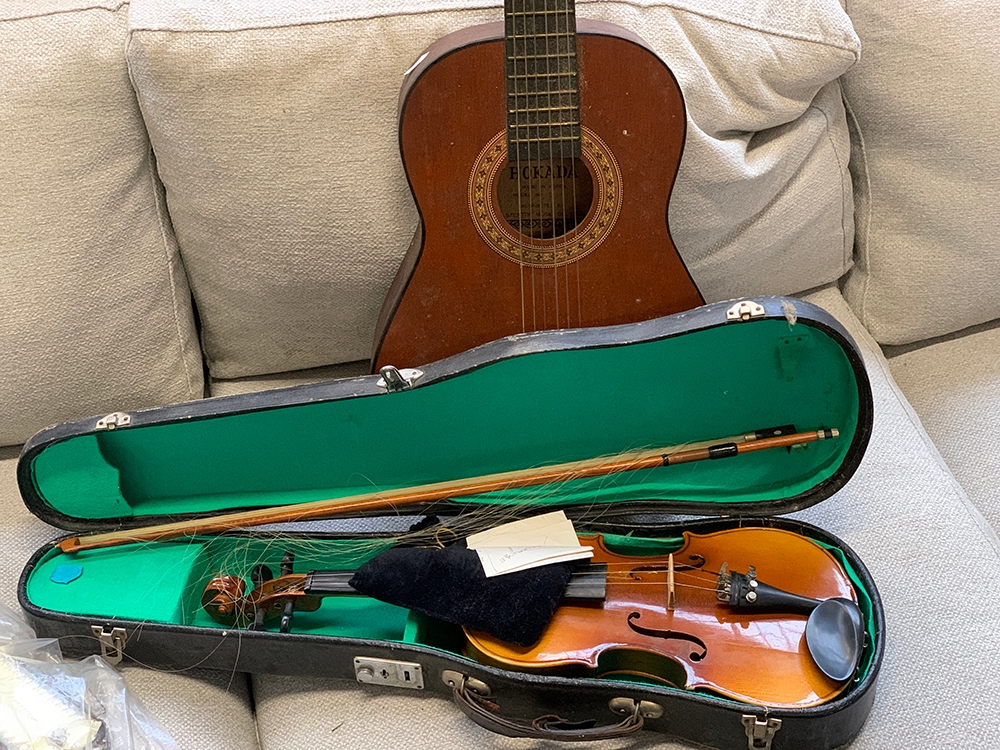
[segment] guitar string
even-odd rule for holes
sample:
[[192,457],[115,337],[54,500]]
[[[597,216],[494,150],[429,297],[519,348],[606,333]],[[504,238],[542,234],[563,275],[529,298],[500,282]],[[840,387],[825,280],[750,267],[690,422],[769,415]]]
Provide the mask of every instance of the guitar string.
[[[569,158],[562,161],[572,177],[572,211],[570,215],[573,225],[571,231],[575,232],[579,224],[577,186],[576,161],[577,141],[580,149],[580,163],[582,167],[582,134],[579,122],[579,89],[578,60],[576,53],[576,26],[575,11],[567,1],[564,6],[565,31],[561,41],[565,47],[565,57],[559,57],[574,84],[570,87],[578,93],[569,95],[570,105],[570,121],[577,123],[570,126],[571,144]],[[570,310],[570,267],[572,267],[577,279],[578,293],[577,297],[578,319],[582,324],[581,303],[579,295],[579,262],[565,263],[564,273],[566,288],[567,327],[571,327]],[[565,179],[562,184],[564,213],[566,204]],[[571,252],[572,242],[567,247],[567,253]]]
[[[510,59],[509,68],[508,91],[513,91],[513,96],[508,97],[507,107],[514,111],[508,115],[508,122],[513,122],[513,128],[508,127],[508,133],[513,133],[513,137],[508,138],[508,163],[511,156],[509,152],[513,147],[516,172],[516,185],[518,232],[523,232],[523,215],[521,181],[521,162],[520,145],[518,141],[520,129],[520,99],[517,52],[517,11],[516,0],[510,0],[508,17],[509,47],[506,54]],[[526,316],[524,247],[518,251],[518,259],[521,295],[521,310],[522,332],[526,332]],[[532,301],[534,301],[534,280],[532,276]],[[534,315],[534,304],[531,309]]]
[[[552,92],[553,88],[552,71],[553,53],[551,46],[554,37],[550,35],[549,20],[550,16],[548,4],[549,0],[542,0],[544,13],[545,41],[546,100],[549,141],[549,198],[551,203],[552,223],[552,237],[551,241],[553,269],[553,283],[555,299],[555,327],[560,328],[559,293],[559,269],[556,250],[559,240],[559,230],[557,223],[555,180],[555,151],[554,144],[558,142],[558,149],[561,158],[564,152],[564,144],[561,125],[557,127],[559,141],[553,141],[553,128],[551,124],[554,114],[552,107]],[[556,54],[558,54],[560,28],[556,18],[555,36]],[[556,73],[557,76],[562,63],[556,58]],[[565,223],[565,210],[559,218]],[[561,121],[561,117],[556,117],[556,122]]]

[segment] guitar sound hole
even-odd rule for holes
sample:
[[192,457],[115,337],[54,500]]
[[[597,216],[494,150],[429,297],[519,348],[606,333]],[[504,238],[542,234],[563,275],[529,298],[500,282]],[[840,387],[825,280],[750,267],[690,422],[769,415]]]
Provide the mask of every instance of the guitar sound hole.
[[584,160],[578,158],[537,161],[508,162],[497,174],[496,190],[499,209],[509,225],[520,234],[538,240],[551,239],[565,235],[585,220],[593,200],[593,180]]

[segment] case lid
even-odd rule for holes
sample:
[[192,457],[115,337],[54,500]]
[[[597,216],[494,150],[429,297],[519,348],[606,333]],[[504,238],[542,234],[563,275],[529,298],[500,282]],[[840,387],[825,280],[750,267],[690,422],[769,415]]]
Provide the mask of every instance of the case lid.
[[849,335],[828,313],[802,300],[767,298],[708,306],[639,324],[515,335],[419,368],[421,375],[397,392],[377,375],[161,407],[108,418],[78,420],[42,430],[25,445],[18,466],[19,487],[29,509],[45,521],[72,531],[148,525],[188,517],[291,504],[584,460],[644,449],[716,441],[779,425],[794,425],[798,431],[837,429],[840,437],[789,449],[763,450],[717,461],[709,460],[473,496],[452,502],[451,511],[474,502],[558,506],[577,516],[650,512],[704,515],[766,515],[793,511],[824,499],[842,486],[858,466],[872,430],[871,390],[859,352]]

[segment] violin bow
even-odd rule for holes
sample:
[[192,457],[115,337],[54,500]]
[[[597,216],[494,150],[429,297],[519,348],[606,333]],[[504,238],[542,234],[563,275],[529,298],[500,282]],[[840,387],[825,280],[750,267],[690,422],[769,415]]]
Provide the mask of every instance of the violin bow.
[[338,515],[380,510],[498,491],[614,474],[710,459],[727,458],[748,452],[794,446],[839,437],[837,428],[795,433],[791,427],[780,427],[718,440],[635,452],[606,457],[427,484],[413,487],[363,493],[356,495],[294,504],[278,508],[265,508],[131,529],[65,538],[53,544],[64,552],[76,552],[140,542],[161,541],[198,534],[210,534],[254,526],[331,518]]

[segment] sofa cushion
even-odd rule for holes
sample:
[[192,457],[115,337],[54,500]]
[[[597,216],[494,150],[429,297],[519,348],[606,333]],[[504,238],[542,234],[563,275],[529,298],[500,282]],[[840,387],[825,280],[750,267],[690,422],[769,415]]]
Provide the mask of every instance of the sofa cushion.
[[0,134],[0,361],[1,445],[18,444],[47,424],[93,414],[155,405],[202,396],[202,368],[187,286],[156,179],[149,145],[124,62],[127,6],[119,2],[47,1],[6,3],[0,11]]
[[[203,345],[213,377],[236,378],[369,358],[376,316],[418,220],[398,155],[397,102],[402,76],[425,47],[448,32],[502,17],[499,0],[320,1],[303,5],[289,0],[239,5],[188,0],[134,0],[127,58],[167,192],[168,204],[203,325]],[[749,291],[784,293],[834,280],[848,268],[853,238],[852,197],[847,169],[848,136],[836,78],[858,57],[858,41],[837,0],[730,2],[687,0],[680,2],[581,2],[578,15],[618,22],[644,37],[675,71],[690,107],[687,147],[670,210],[674,237],[707,299],[722,299]]]
[[853,156],[858,209],[857,264],[846,280],[844,295],[879,343],[903,344],[937,336],[1000,317],[1000,256],[995,249],[1000,223],[1000,148],[1000,78],[996,74],[996,37],[1000,27],[1000,5],[956,0],[929,4],[913,0],[891,3],[868,0],[848,0],[847,7],[865,49],[860,63],[844,76],[845,96],[856,121]]
[[973,502],[996,530],[1000,531],[1000,449],[997,440],[997,426],[1000,421],[1000,327],[994,322],[967,330],[960,335],[943,338],[918,347],[887,347],[888,362],[893,375],[946,462]]

